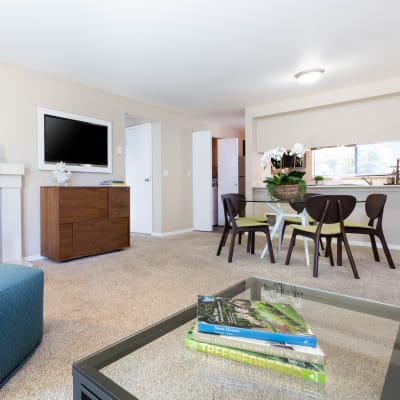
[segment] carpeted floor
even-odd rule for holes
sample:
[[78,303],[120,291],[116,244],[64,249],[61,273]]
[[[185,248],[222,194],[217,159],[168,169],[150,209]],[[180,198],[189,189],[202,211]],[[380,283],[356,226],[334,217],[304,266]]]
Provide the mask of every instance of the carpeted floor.
[[400,301],[400,252],[392,251],[394,262],[399,268],[391,271],[384,258],[380,263],[374,262],[369,248],[354,247],[354,256],[361,278],[355,281],[345,254],[343,267],[329,267],[327,259],[321,257],[319,278],[313,278],[311,269],[305,266],[303,248],[300,242],[294,252],[290,266],[284,266],[286,248],[276,254],[277,264],[270,264],[268,258],[260,259],[259,254],[264,242],[262,237],[257,237],[257,253],[254,257],[247,254],[243,245],[236,248],[232,265],[227,263],[228,248],[224,248],[220,257],[215,256],[220,233],[195,233],[159,238],[147,236],[132,235],[130,249],[61,263],[57,263],[47,260],[35,263],[35,268],[42,268],[45,273],[44,337],[40,346],[26,364],[0,391],[0,399],[5,400],[57,400],[72,399],[72,363],[114,342],[195,302],[198,294],[211,294],[249,276],[259,276],[399,305]]

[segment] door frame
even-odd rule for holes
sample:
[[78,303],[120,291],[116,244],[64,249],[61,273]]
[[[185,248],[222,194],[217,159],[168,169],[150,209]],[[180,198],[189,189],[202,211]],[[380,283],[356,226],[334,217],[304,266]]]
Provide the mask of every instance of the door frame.
[[153,234],[153,190],[153,150],[152,125],[150,121],[146,123],[142,123],[125,128],[125,175],[127,180],[127,184],[130,186],[130,190],[131,220],[132,218],[132,202],[136,196],[141,196],[142,193],[139,191],[133,191],[132,186],[128,180],[128,175],[127,171],[128,165],[128,161],[129,153],[128,155],[127,137],[129,130],[132,130],[136,128],[144,127],[148,129],[148,133],[146,133],[150,135],[150,151],[146,153],[145,149],[142,149],[142,154],[145,156],[151,158],[148,161],[150,165],[150,176],[145,179],[150,179],[150,191],[151,201],[139,202],[139,203],[149,204],[150,209],[146,212],[150,219],[146,225],[147,227],[144,232],[138,232],[132,230],[134,224],[130,223],[130,231],[136,233],[149,234],[149,235]]
[[192,172],[193,212],[193,230],[206,231],[213,231],[213,204],[212,181],[212,132],[208,131],[200,131],[192,132]]

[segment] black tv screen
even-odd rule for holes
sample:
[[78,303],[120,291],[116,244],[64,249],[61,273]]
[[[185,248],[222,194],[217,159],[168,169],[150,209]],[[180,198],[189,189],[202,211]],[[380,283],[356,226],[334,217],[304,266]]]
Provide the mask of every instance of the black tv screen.
[[44,114],[44,161],[47,163],[55,163],[62,161],[68,164],[85,165],[104,166],[108,166],[108,126],[51,115]]

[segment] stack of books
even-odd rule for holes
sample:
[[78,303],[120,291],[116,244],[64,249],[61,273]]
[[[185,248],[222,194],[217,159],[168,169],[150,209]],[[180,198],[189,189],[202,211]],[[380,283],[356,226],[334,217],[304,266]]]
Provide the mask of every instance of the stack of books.
[[185,336],[184,343],[187,348],[255,366],[302,378],[309,381],[325,384],[325,355],[318,344],[317,339],[304,320],[292,306],[287,304],[207,296],[198,296],[198,316],[196,322]]
[[105,186],[122,186],[126,185],[125,181],[121,180],[107,180],[100,182],[100,185]]

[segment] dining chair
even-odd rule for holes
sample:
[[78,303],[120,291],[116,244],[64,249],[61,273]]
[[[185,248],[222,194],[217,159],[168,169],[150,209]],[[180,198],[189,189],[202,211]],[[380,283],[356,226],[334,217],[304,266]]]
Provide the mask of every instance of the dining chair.
[[[309,198],[320,195],[321,194],[313,193],[305,193],[302,200],[291,200],[290,199],[289,204],[293,210],[294,210],[299,214],[300,214],[304,211],[305,207],[305,203],[308,199]],[[280,239],[282,243],[286,227],[287,226],[291,224],[297,224],[301,226],[302,222],[300,217],[285,217],[284,220],[282,228],[281,238]],[[309,224],[313,224],[315,221],[312,219],[308,218]],[[324,250],[323,244],[321,239],[320,243],[321,249]]]
[[[313,277],[318,277],[319,248],[320,238],[323,237],[327,238],[327,246],[329,246],[329,252],[331,264],[333,266],[332,251],[330,243],[332,238],[338,238],[344,243],[353,273],[355,279],[359,279],[359,276],[346,235],[344,224],[344,220],[351,214],[355,207],[356,203],[356,197],[349,195],[322,195],[310,197],[305,203],[306,212],[317,222],[313,225],[290,225],[293,229],[285,264],[289,265],[291,256],[295,243],[297,235],[300,235],[312,239],[314,243]],[[338,255],[338,264],[341,265],[341,263]]]
[[[246,200],[245,196],[241,194],[235,193],[229,193],[220,196],[222,201],[224,216],[224,224],[223,231],[218,248],[217,253],[219,257],[222,247],[225,246],[228,235],[231,229],[231,225],[229,221],[228,213],[228,209],[226,203],[224,199],[228,198],[232,201],[235,212],[237,213],[236,218],[245,218]],[[249,234],[248,237],[247,247],[247,251],[254,254],[254,238],[252,234]],[[267,217],[260,215],[246,217],[249,219],[259,222],[267,222]],[[241,232],[238,236],[238,243],[241,244],[242,237],[243,233]]]
[[246,198],[243,194],[233,193],[229,195],[231,196],[229,197],[233,200],[231,201],[237,201],[237,205],[240,217],[246,217],[253,220],[260,222],[267,222],[268,217],[264,214],[265,215],[255,215],[247,216],[246,213],[246,207],[247,203]]
[[230,229],[231,231],[231,239],[228,258],[228,262],[232,262],[236,236],[241,234],[248,233],[248,246],[247,250],[254,254],[255,240],[255,232],[261,232],[265,233],[269,251],[269,255],[271,263],[275,263],[275,262],[271,239],[269,230],[269,226],[267,222],[262,222],[258,221],[253,218],[243,217],[238,217],[239,209],[238,202],[234,198],[229,195],[221,195],[224,209],[226,209],[228,222],[230,228],[226,231],[224,229],[225,235],[221,239],[217,254],[220,255],[221,250],[225,243]]
[[[379,262],[380,260],[377,248],[375,237],[376,236],[380,239],[384,253],[390,268],[395,269],[395,266],[383,232],[382,224],[384,208],[387,198],[387,194],[379,194],[377,193],[368,195],[365,204],[365,212],[369,220],[367,224],[360,223],[349,220],[344,220],[344,225],[346,234],[364,234],[369,235],[372,249],[375,261]],[[338,256],[341,255],[341,242],[338,240]]]

